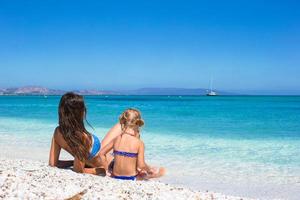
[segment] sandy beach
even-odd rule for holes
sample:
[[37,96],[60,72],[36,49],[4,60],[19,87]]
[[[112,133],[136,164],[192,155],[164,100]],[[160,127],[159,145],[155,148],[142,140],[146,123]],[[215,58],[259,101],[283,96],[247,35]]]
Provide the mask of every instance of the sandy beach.
[[0,168],[0,199],[66,199],[71,198],[76,199],[185,199],[210,200],[215,199],[226,200],[230,199],[234,200],[247,199],[247,198],[228,196],[221,194],[208,191],[195,191],[185,188],[174,186],[156,181],[123,181],[117,180],[107,177],[103,177],[85,174],[79,174],[67,169],[61,169],[50,167],[46,163],[38,161],[1,159]]

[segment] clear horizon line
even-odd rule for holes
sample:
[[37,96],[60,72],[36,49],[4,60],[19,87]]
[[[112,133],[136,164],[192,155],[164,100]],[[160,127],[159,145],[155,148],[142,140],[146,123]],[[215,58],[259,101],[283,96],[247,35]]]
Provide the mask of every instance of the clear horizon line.
[[[49,87],[37,85],[23,85],[25,86],[15,87],[0,87],[0,89],[10,89],[27,88],[32,87],[43,88],[53,90],[59,90],[64,92],[71,91],[79,91],[88,90],[118,92],[124,92],[128,91],[128,92],[137,90],[146,89],[172,89],[177,90],[175,89],[182,90],[207,90],[210,88],[182,87],[142,87],[133,89],[127,88],[129,89],[119,89],[115,88],[115,89],[84,88],[83,89],[77,88],[78,89],[74,88],[73,89],[61,87],[59,89],[56,87]],[[260,95],[265,96],[280,95],[289,96],[300,95],[300,90],[294,90],[290,89],[282,90],[278,90],[256,89],[250,89],[246,90],[234,89],[214,89],[214,91],[221,93],[226,93],[222,95],[243,95],[247,96],[252,95]]]

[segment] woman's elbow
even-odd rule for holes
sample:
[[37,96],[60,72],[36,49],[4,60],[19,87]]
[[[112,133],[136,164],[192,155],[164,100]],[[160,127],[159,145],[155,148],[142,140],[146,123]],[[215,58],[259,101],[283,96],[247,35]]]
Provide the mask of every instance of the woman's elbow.
[[73,171],[77,173],[85,173],[84,169],[81,169],[73,168]]
[[57,162],[54,161],[50,159],[48,165],[51,167],[57,167]]

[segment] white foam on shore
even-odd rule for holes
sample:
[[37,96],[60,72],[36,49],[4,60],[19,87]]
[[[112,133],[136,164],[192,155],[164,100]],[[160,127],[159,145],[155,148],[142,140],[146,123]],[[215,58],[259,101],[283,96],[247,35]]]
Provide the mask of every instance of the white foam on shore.
[[45,162],[22,160],[16,160],[0,159],[0,199],[64,199],[69,198],[83,191],[85,192],[82,197],[82,199],[162,199],[185,199],[210,200],[214,199],[225,200],[231,199],[234,200],[247,199],[243,198],[223,195],[218,193],[194,191],[186,188],[173,186],[155,181],[125,181],[117,180],[107,177],[103,177],[86,174],[79,174],[67,169],[60,169],[47,166]]

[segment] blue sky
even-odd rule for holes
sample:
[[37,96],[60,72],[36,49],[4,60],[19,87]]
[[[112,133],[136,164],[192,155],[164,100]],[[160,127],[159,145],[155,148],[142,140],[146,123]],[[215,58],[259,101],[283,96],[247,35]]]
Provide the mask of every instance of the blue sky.
[[126,89],[146,87],[169,87],[202,88],[208,87],[210,76],[214,78],[214,86],[219,90],[255,92],[260,91],[270,91],[286,93],[300,90],[300,4],[296,1],[186,1],[158,1],[154,0],[145,1],[25,1],[4,0],[0,2],[0,87],[6,87],[30,85],[39,85],[53,88],[70,89],[88,88],[93,89]]

